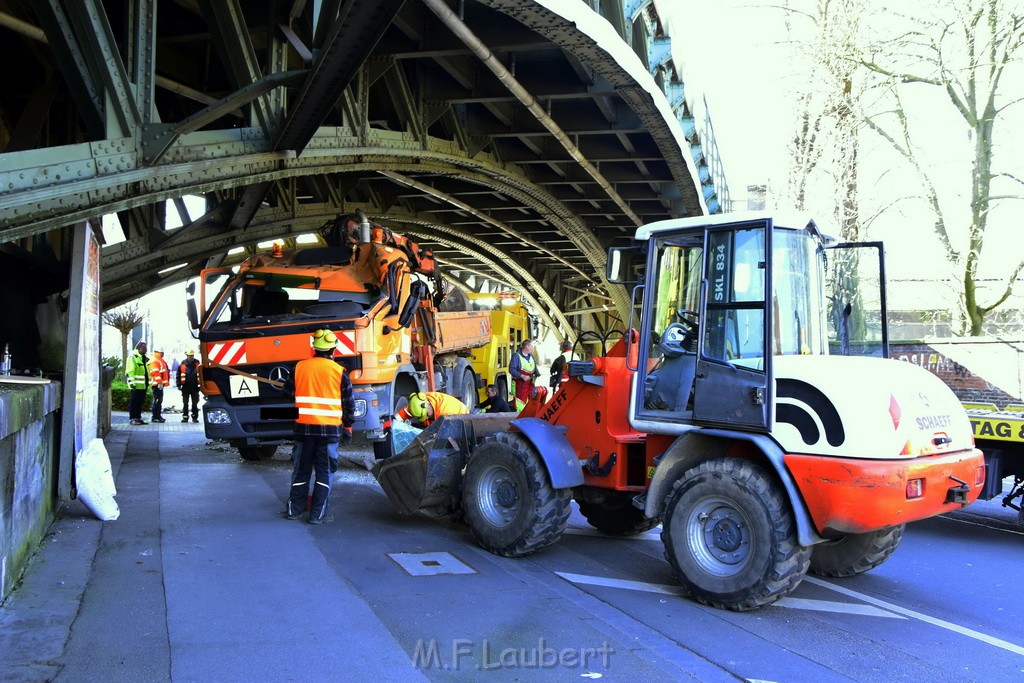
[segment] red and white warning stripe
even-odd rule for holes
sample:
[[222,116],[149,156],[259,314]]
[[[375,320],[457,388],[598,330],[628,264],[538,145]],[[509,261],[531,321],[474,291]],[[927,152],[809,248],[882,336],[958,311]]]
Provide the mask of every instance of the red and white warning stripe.
[[342,355],[351,355],[356,353],[356,349],[355,330],[350,331],[340,331],[335,333],[338,340],[338,344],[337,351]]
[[208,344],[207,352],[209,359],[213,362],[223,365],[229,365],[247,362],[245,342],[239,341],[234,342]]

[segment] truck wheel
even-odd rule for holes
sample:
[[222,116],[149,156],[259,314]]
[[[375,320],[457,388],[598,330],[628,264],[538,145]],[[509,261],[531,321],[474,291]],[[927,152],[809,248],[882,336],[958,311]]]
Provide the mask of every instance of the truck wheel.
[[527,439],[518,433],[503,432],[484,439],[471,455],[465,470],[463,504],[465,519],[480,546],[495,554],[508,557],[525,556],[540,550],[557,541],[564,530],[570,513],[571,489],[553,489],[548,474],[537,451]]
[[463,373],[462,380],[457,386],[457,397],[472,411],[477,403],[478,396],[474,374],[471,369],[466,369]]
[[705,462],[685,473],[674,485],[668,497],[662,534],[666,558],[689,596],[701,603],[735,611],[747,611],[772,603],[790,592],[800,583],[808,568],[812,549],[798,545],[795,521],[783,490],[762,466],[744,460],[728,458]]
[[654,528],[660,523],[660,519],[646,517],[643,510],[637,508],[631,503],[636,494],[615,492],[588,492],[589,501],[577,497],[577,502],[581,513],[591,526],[605,534],[613,536],[629,536],[639,534]]
[[901,541],[905,525],[899,525],[861,534],[849,534],[813,546],[810,563],[810,571],[815,574],[833,577],[849,577],[868,571],[880,565],[891,556]]
[[239,455],[246,461],[267,461],[273,458],[277,450],[277,445],[264,445],[262,446],[238,446]]

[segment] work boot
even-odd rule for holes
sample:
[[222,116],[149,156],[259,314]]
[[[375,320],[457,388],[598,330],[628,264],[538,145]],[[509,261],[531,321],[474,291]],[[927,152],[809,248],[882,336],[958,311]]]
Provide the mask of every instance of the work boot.
[[163,423],[167,421],[163,418],[159,416],[156,416],[151,419],[152,422]]
[[187,423],[188,421],[188,417],[186,416],[182,418],[181,422],[183,423]]
[[329,514],[322,517],[310,517],[308,521],[309,524],[318,525],[333,522],[334,516]]
[[304,511],[295,509],[292,504],[290,498],[286,503],[286,508],[283,514],[284,518],[288,520],[296,520],[300,518]]
[[146,425],[147,423],[140,419],[133,419],[129,421],[131,425]]
[[192,419],[193,423],[197,423],[199,422],[198,417],[194,416]]

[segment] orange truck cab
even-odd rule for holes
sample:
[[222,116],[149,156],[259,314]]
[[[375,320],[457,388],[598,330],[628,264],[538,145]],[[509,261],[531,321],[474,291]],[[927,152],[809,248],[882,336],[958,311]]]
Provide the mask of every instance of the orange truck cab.
[[199,337],[206,434],[209,438],[228,441],[247,459],[265,459],[291,437],[296,413],[293,397],[282,392],[281,384],[291,376],[295,363],[312,355],[312,333],[319,328],[331,329],[340,341],[334,357],[347,369],[356,393],[355,430],[373,441],[382,458],[390,449],[389,424],[399,398],[420,390],[442,390],[473,406],[480,383],[467,355],[491,340],[489,313],[472,311],[438,312],[444,289],[432,253],[410,239],[372,223],[360,214],[340,218],[324,227],[323,236],[329,245],[289,251],[278,248],[249,258],[236,267],[202,270],[199,308],[190,298],[189,317]]

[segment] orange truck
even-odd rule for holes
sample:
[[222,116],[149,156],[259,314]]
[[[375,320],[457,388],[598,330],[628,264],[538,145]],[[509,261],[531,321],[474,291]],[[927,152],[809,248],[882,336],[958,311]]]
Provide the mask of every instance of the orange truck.
[[280,389],[298,361],[312,356],[312,332],[323,327],[332,330],[340,340],[335,359],[345,366],[354,385],[356,404],[354,429],[372,442],[378,458],[391,454],[390,419],[402,397],[420,390],[445,391],[473,407],[482,384],[470,361],[471,350],[491,343],[491,315],[485,311],[440,311],[446,293],[433,254],[409,238],[370,222],[362,213],[337,218],[321,229],[328,246],[285,251],[276,245],[272,252],[251,257],[238,266],[202,270],[198,310],[191,286],[187,313],[200,342],[204,419],[207,438],[230,442],[246,460],[269,459],[280,445],[290,440],[297,411],[292,398]]

